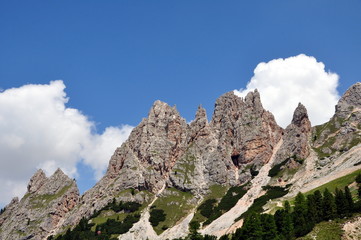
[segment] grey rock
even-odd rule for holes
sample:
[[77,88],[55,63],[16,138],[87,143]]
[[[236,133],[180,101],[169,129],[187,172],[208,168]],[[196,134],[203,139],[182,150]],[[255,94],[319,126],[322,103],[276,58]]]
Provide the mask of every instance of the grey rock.
[[28,186],[27,187],[28,192],[31,193],[35,192],[40,189],[42,185],[46,182],[47,179],[45,174],[42,169],[39,169],[32,177],[29,182]]
[[[202,195],[207,193],[211,185],[216,184],[231,186],[242,184],[252,179],[251,169],[254,174],[269,160],[282,137],[283,143],[276,154],[275,164],[289,158],[291,159],[284,167],[296,168],[300,165],[296,160],[307,158],[311,150],[310,142],[312,142],[312,148],[331,155],[336,151],[344,151],[349,149],[361,139],[361,113],[360,94],[361,84],[357,83],[348,90],[336,106],[336,115],[324,126],[311,128],[306,108],[300,103],[295,111],[291,123],[285,130],[278,126],[272,114],[263,108],[258,91],[251,92],[244,98],[237,97],[233,92],[226,93],[217,99],[212,119],[209,123],[206,112],[200,105],[193,121],[188,125],[176,109],[161,101],[156,101],[151,108],[147,118],[143,119],[138,126],[134,128],[127,141],[117,148],[110,160],[108,168],[103,178],[92,188],[80,197],[75,182],[67,177],[60,169],[49,178],[39,169],[29,181],[27,194],[19,201],[15,199],[7,206],[5,212],[0,215],[0,239],[42,239],[51,234],[60,233],[68,227],[74,227],[82,217],[88,217],[105,206],[114,198],[119,201],[135,201],[139,203],[149,203],[163,187],[174,187],[181,190],[190,191],[195,195]],[[324,166],[335,158],[331,157],[326,161],[320,161],[319,166]]]
[[327,123],[313,127],[313,147],[320,152],[325,153],[327,157],[347,151],[361,142],[361,135],[360,137],[361,129],[361,83],[356,83],[347,90],[341,98],[336,106],[336,111],[334,116]]
[[309,139],[311,135],[311,124],[309,120],[306,108],[300,102],[294,112],[291,124],[287,126],[284,132],[283,139],[283,143],[276,155],[276,159],[275,164],[283,162],[284,160],[293,158],[299,160],[303,160],[307,158],[310,152]]
[[344,94],[339,101],[335,108],[336,108],[336,114],[338,117],[345,118],[356,108],[361,108],[361,85],[360,81],[349,88]]
[[282,134],[282,128],[278,126],[272,114],[264,109],[261,103],[259,94],[257,90],[251,92],[243,99],[235,96],[233,92],[226,93],[217,100],[213,117],[211,123],[211,125],[214,130],[219,141],[218,146],[218,151],[223,156],[223,160],[228,168],[234,166],[241,168],[245,165],[251,163],[255,165],[260,166],[268,162],[272,154],[273,148],[280,139]]
[[[31,239],[40,240],[45,238],[56,228],[61,224],[66,214],[77,205],[79,197],[79,192],[75,182],[58,169],[51,177],[47,178],[46,177],[42,170],[37,171],[31,179],[28,186],[28,191],[20,201],[20,202],[15,198],[8,206],[1,224],[0,239],[6,240],[21,239]],[[3,218],[3,213],[0,217]]]

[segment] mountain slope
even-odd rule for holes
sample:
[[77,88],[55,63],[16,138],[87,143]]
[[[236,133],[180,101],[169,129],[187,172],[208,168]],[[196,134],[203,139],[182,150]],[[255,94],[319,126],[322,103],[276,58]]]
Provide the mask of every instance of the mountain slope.
[[[142,206],[139,211],[140,221],[131,226],[128,232],[119,236],[119,239],[171,239],[186,236],[189,231],[188,224],[195,219],[201,223],[200,233],[219,236],[233,231],[244,222],[238,218],[250,208],[255,200],[268,194],[264,187],[269,185],[287,189],[288,195],[271,201],[264,207],[270,209],[285,199],[289,199],[296,195],[298,191],[306,192],[325,183],[361,168],[361,83],[356,83],[344,94],[337,105],[335,115],[326,123],[319,126],[311,127],[306,108],[301,104],[296,107],[291,124],[285,130],[278,126],[272,114],[263,108],[258,91],[250,92],[243,100],[230,91],[217,99],[212,119],[208,121],[205,109],[199,106],[194,120],[188,125],[176,109],[159,100],[154,103],[148,115],[131,133],[128,140],[115,150],[105,176],[91,189],[79,197],[75,182],[69,179],[59,170],[48,179],[40,169],[30,181],[27,194],[19,201],[15,199],[6,208],[5,212],[0,215],[0,239],[45,239],[49,236],[61,233],[78,224],[83,217],[90,218],[90,222],[99,225],[108,218],[117,217],[120,225],[129,212],[113,212],[104,208],[112,202],[138,203]],[[165,219],[153,227],[149,219],[154,209],[162,210],[165,214]],[[201,216],[199,208],[202,204],[213,209],[213,215]],[[22,219],[30,219],[28,224]]]

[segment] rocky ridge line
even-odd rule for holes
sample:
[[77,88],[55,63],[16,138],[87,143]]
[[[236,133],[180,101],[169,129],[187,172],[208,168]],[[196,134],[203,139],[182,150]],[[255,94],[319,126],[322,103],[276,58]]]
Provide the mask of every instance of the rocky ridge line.
[[66,214],[74,208],[78,204],[79,196],[79,192],[75,181],[66,176],[59,168],[53,175],[47,178],[42,170],[38,170],[33,176],[29,182],[27,192],[21,200],[14,199],[6,208],[5,212],[1,215],[0,226],[2,231],[0,231],[0,239],[7,240],[20,239],[29,239],[40,240],[45,239],[48,235],[53,233],[54,229],[58,228]]
[[[289,158],[289,166],[294,165],[299,170],[288,183],[295,182],[313,184],[309,174],[330,174],[331,169],[340,172],[353,169],[357,159],[354,154],[350,159],[342,157],[361,141],[361,83],[356,83],[346,92],[337,105],[335,115],[328,123],[311,128],[306,108],[300,103],[296,109],[291,124],[284,130],[278,126],[272,114],[263,108],[258,91],[251,92],[244,98],[240,98],[229,92],[217,99],[212,119],[209,123],[204,109],[199,107],[194,120],[188,125],[176,109],[159,100],[154,103],[148,115],[132,132],[128,140],[117,148],[110,161],[106,174],[95,186],[80,197],[75,182],[58,170],[49,178],[40,170],[33,175],[28,186],[28,192],[19,202],[16,198],[8,205],[5,212],[0,215],[0,238],[11,239],[29,238],[38,239],[63,231],[66,227],[76,225],[82,217],[88,217],[95,211],[100,209],[113,199],[143,203],[150,202],[163,187],[173,187],[185,191],[190,191],[200,199],[208,192],[208,187],[213,184],[218,184],[231,186],[238,185],[257,179],[258,187],[267,184],[269,179],[265,174],[271,166]],[[206,231],[217,234],[228,229],[219,222],[222,220],[215,220],[212,226],[222,226],[217,230]],[[23,218],[28,219],[29,224],[16,224]],[[137,189],[135,195],[125,190],[130,188]],[[248,200],[242,208],[247,209],[252,201]],[[35,231],[34,225],[41,226]],[[262,193],[258,192],[252,199]],[[326,153],[326,157],[319,156]]]

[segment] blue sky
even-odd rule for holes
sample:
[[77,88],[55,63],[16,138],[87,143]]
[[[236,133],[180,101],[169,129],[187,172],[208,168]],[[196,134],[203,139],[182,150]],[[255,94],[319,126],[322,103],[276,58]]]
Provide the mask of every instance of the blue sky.
[[[159,99],[177,107],[183,117],[190,121],[200,103],[205,107],[210,118],[215,100],[224,93],[236,89],[245,88],[254,74],[254,70],[259,63],[303,54],[313,57],[324,64],[326,72],[331,71],[339,76],[337,91],[342,94],[350,85],[360,80],[361,62],[361,2],[357,0],[339,1],[328,0],[312,1],[303,0],[285,1],[152,1],[88,1],[0,1],[0,88],[4,90],[30,84],[48,84],[53,80],[62,79],[68,101],[65,107],[77,109],[95,123],[97,132],[101,134],[107,127],[125,124],[135,126],[146,116],[153,102]],[[77,161],[78,181],[82,192],[94,183],[92,176],[94,169]],[[1,159],[0,161],[11,161],[11,159]]]

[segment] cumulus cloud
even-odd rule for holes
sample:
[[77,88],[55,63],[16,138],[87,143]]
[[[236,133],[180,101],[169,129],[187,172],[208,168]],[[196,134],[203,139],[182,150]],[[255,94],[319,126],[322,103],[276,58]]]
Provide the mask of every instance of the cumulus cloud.
[[250,91],[258,88],[264,108],[273,113],[279,125],[285,127],[291,123],[293,112],[300,101],[307,109],[312,125],[317,125],[328,121],[334,113],[335,107],[339,98],[337,87],[339,78],[337,74],[325,70],[325,65],[321,62],[319,62],[313,57],[300,54],[300,55],[283,59],[276,59],[266,63],[264,62],[258,64],[254,71],[254,75],[248,83],[246,89],[234,90],[236,95],[243,97]]
[[108,164],[111,155],[117,147],[119,147],[121,143],[125,141],[128,137],[133,128],[133,127],[128,125],[124,125],[120,127],[107,127],[102,135],[95,135],[85,143],[84,148],[80,155],[84,158],[84,163],[90,166],[94,169],[96,179],[99,180],[102,176]]
[[132,127],[128,125],[117,127],[108,127],[101,135],[95,132],[95,123],[91,121],[82,113],[76,109],[66,107],[68,99],[64,90],[65,86],[63,82],[59,80],[43,85],[27,85],[17,88],[7,89],[0,93],[0,159],[1,163],[0,172],[0,195],[0,204],[5,204],[9,202],[11,197],[20,196],[25,192],[27,182],[37,168],[42,168],[49,176],[59,167],[71,177],[76,177],[78,173],[76,166],[78,162],[82,161],[94,169],[94,174],[97,179],[101,177],[113,152],[129,135]]

